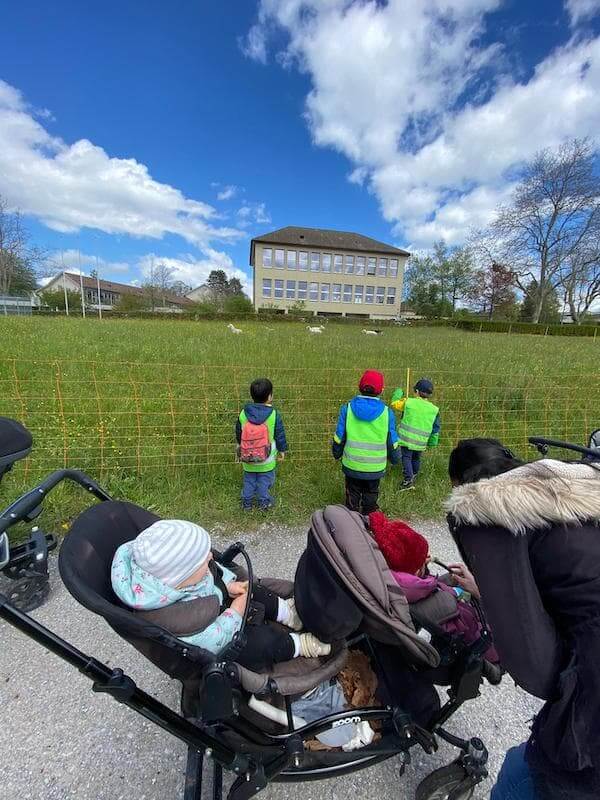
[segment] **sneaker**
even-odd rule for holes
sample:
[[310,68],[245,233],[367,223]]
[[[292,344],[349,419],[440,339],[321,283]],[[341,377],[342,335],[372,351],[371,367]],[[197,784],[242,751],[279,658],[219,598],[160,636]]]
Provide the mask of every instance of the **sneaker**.
[[292,630],[297,632],[302,630],[304,626],[302,621],[297,611],[294,598],[290,598],[285,601],[288,608],[288,618],[284,625]]
[[320,656],[326,656],[330,654],[331,650],[331,644],[319,641],[316,636],[311,633],[305,633],[300,635],[299,639],[300,643],[300,656],[307,658],[316,658]]
[[273,509],[274,508],[274,504],[275,503],[272,502],[259,505],[259,510],[262,511],[269,511]]
[[400,487],[400,491],[411,490],[415,488],[415,483],[414,479],[412,480],[404,480],[402,483]]

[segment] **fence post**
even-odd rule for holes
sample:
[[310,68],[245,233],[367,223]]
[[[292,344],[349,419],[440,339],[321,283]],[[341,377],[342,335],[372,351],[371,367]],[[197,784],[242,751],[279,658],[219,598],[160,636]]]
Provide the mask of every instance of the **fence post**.
[[598,326],[595,326],[594,333],[594,341],[596,338],[598,328]]
[[548,331],[549,329],[547,325],[545,329],[545,334],[543,335],[547,336],[548,335]]
[[483,332],[482,331],[482,328],[483,324],[481,321],[479,328],[479,333]]
[[509,324],[508,334],[510,335],[512,331],[512,324],[513,323]]
[[410,374],[411,372],[410,367],[407,367],[406,376],[406,397],[408,397],[410,393]]

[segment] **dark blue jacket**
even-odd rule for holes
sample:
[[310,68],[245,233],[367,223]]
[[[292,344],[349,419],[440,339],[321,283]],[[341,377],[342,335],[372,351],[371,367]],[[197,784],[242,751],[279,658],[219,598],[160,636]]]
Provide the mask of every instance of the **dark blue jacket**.
[[[286,452],[288,447],[283,424],[280,413],[272,408],[272,406],[260,403],[253,403],[247,403],[244,407],[244,411],[249,421],[257,425],[265,422],[272,411],[276,414],[275,427],[274,431],[276,448],[278,452]],[[241,441],[241,425],[239,419],[236,422],[236,440],[239,445]]]
[[[386,407],[382,400],[378,398],[358,395],[347,404],[342,405],[339,415],[335,434],[332,443],[332,453],[335,459],[339,460],[343,454],[346,438],[346,421],[348,405],[350,405],[353,413],[358,418],[365,421],[371,421],[377,418]],[[388,430],[387,443],[388,459],[392,465],[399,463],[401,456],[394,412],[388,408]],[[373,480],[385,476],[385,470],[378,472],[361,472],[350,469],[342,465],[343,472],[350,477],[365,480]]]

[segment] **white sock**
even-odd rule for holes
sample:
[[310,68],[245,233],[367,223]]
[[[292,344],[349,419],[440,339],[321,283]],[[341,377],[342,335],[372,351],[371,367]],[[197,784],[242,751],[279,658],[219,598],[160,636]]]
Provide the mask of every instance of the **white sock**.
[[288,635],[292,638],[294,645],[295,649],[294,653],[293,658],[296,658],[300,656],[300,635],[296,633],[291,633]]
[[278,605],[277,618],[276,620],[278,623],[285,624],[289,621],[290,611],[287,601],[279,597],[278,598]]

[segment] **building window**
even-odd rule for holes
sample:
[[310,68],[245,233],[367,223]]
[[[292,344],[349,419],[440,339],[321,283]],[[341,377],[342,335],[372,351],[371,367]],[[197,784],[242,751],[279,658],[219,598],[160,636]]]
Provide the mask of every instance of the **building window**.
[[284,259],[285,255],[283,249],[275,249],[275,267],[280,269],[284,268]]
[[288,280],[286,284],[286,299],[295,299],[296,291],[296,280]]
[[374,302],[375,287],[372,285],[367,285],[365,295],[365,304],[373,304]]
[[376,300],[377,304],[384,304],[385,296],[385,287],[383,286],[378,286],[377,289]]
[[271,291],[272,283],[271,279],[263,279],[262,288],[262,294],[263,298],[271,298]]
[[309,282],[309,301],[318,301],[318,283],[314,282]]
[[365,273],[365,257],[360,257],[359,255],[356,259],[356,274],[359,275],[364,275]]
[[352,303],[352,284],[344,284],[343,291],[343,303]]
[[363,296],[364,286],[362,285],[355,285],[354,290],[354,304],[362,304],[363,300]]
[[323,253],[321,258],[322,264],[322,272],[331,272],[331,254]]
[[343,256],[341,255],[335,255],[334,258],[334,272],[340,275],[343,271]]
[[341,302],[341,290],[342,286],[338,283],[334,283],[332,286],[332,302]]
[[283,298],[284,294],[284,281],[282,280],[276,279],[274,283],[274,298],[279,298],[279,299]]
[[298,293],[297,300],[306,300],[307,296],[307,281],[298,281]]
[[297,265],[297,252],[294,250],[288,250],[287,253],[287,267],[291,270],[295,270]]
[[299,271],[308,271],[308,253],[301,250],[298,254]]
[[368,262],[367,275],[372,276],[376,275],[377,259],[374,257],[369,257]]
[[379,260],[378,275],[384,277],[388,276],[387,275],[387,270],[388,262],[387,258],[380,258]]
[[387,291],[387,304],[392,305],[394,305],[396,300],[396,288],[394,287],[388,286]]
[[389,277],[394,278],[398,277],[398,259],[390,259],[389,266]]
[[319,271],[320,267],[320,253],[316,253],[312,252],[310,255],[311,261],[311,271]]
[[263,262],[263,267],[272,267],[272,248],[263,248],[263,254],[262,252]]
[[330,283],[321,283],[321,291],[320,298],[322,302],[329,302],[330,296]]
[[350,255],[346,255],[346,268],[345,270],[346,274],[353,274],[354,272],[354,256]]

